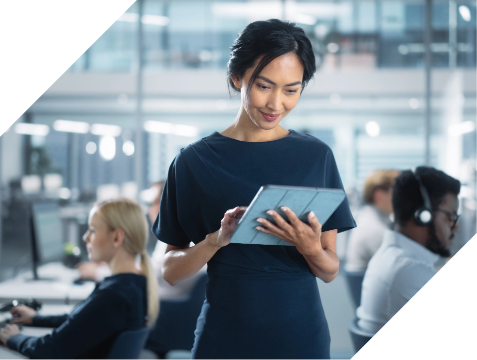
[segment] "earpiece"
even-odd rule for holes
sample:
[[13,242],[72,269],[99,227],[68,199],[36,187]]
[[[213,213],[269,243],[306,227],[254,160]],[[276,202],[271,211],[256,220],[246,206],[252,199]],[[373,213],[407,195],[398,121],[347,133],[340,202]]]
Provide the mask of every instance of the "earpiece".
[[422,182],[418,173],[413,169],[412,172],[417,181],[419,185],[420,192],[424,202],[424,205],[416,210],[414,213],[414,222],[419,226],[426,226],[430,224],[433,220],[433,216],[432,207],[427,191]]

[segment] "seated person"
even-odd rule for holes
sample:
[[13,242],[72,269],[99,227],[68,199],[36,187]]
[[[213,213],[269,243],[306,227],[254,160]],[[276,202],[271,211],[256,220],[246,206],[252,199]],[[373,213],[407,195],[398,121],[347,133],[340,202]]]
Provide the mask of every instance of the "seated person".
[[395,179],[400,173],[394,170],[380,170],[374,172],[366,178],[364,189],[364,201],[366,204],[360,211],[356,218],[357,228],[351,230],[347,249],[345,269],[350,272],[364,272],[371,258],[381,245],[385,230],[389,229],[391,225],[390,215],[393,211],[392,204],[392,187]]
[[431,167],[419,167],[414,171],[404,171],[395,180],[392,199],[395,217],[395,230],[386,230],[382,244],[369,263],[363,282],[361,305],[357,310],[358,326],[363,330],[373,334],[379,331],[437,272],[435,265],[440,256],[446,257],[450,256],[449,247],[457,230],[458,195],[460,191],[460,182],[444,173]]
[[[181,297],[187,294],[196,282],[199,276],[207,270],[205,265],[200,272],[192,276],[181,281],[173,287],[163,279],[162,272],[162,265],[166,250],[167,244],[157,240],[150,230],[148,233],[156,244],[153,252],[151,258],[152,265],[155,271],[159,292],[161,299],[172,299]],[[79,263],[78,267],[82,278],[92,279],[99,282],[111,273],[106,263],[90,262]],[[148,217],[152,225],[155,220],[159,212],[161,197],[165,181],[161,181],[152,184],[148,191],[150,198],[150,204],[148,210]]]
[[[33,309],[22,306],[14,307],[11,312],[20,316],[12,320],[20,324],[55,328],[51,335],[32,337],[21,334],[16,324],[8,325],[0,330],[0,341],[11,349],[15,350],[30,358],[105,358],[117,336],[122,332],[139,329],[144,326],[154,323],[158,313],[158,300],[156,280],[150,261],[145,249],[147,237],[149,231],[146,219],[139,205],[133,201],[125,199],[119,199],[102,202],[95,205],[89,214],[89,228],[83,239],[86,243],[90,261],[105,261],[111,270],[112,275],[100,282],[88,298],[74,309],[69,315],[51,316],[39,316]],[[141,270],[136,267],[136,255],[141,257]]]

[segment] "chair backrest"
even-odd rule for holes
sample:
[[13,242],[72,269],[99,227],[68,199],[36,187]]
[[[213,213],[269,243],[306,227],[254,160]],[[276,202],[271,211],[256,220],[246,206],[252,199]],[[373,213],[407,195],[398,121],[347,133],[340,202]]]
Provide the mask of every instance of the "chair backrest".
[[355,317],[350,323],[348,327],[349,332],[351,336],[356,353],[357,352],[372,338],[373,334],[368,333],[364,331],[359,328],[357,323],[358,319]]
[[123,332],[117,337],[110,350],[107,357],[109,359],[137,359],[141,350],[144,346],[150,331],[149,327],[144,327],[137,330],[125,331]]
[[362,285],[364,277],[364,272],[355,272],[345,271],[345,273],[348,285],[349,288],[352,296],[352,298],[357,308],[360,306],[362,287]]

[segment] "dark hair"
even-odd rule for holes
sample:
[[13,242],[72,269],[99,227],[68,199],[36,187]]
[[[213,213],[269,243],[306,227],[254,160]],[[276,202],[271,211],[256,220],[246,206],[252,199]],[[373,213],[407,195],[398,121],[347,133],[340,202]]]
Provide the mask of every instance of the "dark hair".
[[[406,170],[396,177],[393,189],[392,201],[395,219],[395,223],[404,226],[408,220],[412,218],[415,211],[424,205],[424,201],[421,195],[418,182],[411,170]],[[441,204],[445,196],[450,193],[458,196],[461,186],[460,181],[448,175],[443,172],[432,167],[427,167],[421,166],[416,168],[415,172],[419,175],[421,181],[427,192],[431,202],[431,207],[436,208]]]
[[304,68],[304,72],[302,82],[302,91],[313,76],[316,70],[315,58],[310,40],[306,36],[303,29],[291,22],[274,19],[270,19],[265,21],[256,21],[251,23],[241,32],[231,48],[230,58],[227,65],[227,78],[230,92],[230,87],[236,91],[240,91],[234,84],[232,80],[232,75],[238,75],[242,77],[247,69],[251,68],[259,56],[263,56],[250,78],[248,91],[264,67],[276,58],[287,53],[292,52],[296,54],[302,61]]

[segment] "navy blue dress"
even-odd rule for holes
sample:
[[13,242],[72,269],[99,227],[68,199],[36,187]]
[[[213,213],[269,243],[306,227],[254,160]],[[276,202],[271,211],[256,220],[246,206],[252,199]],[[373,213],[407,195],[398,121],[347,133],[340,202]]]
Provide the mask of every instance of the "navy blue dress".
[[[240,244],[229,244],[218,251],[208,263],[208,280],[205,300],[197,325],[192,353],[195,358],[330,358],[330,338],[328,326],[322,306],[316,280],[304,258],[295,247]],[[153,226],[153,231],[159,240],[171,245],[186,246],[192,241],[196,244],[205,239],[206,235],[219,229],[221,220],[227,210],[239,206],[248,206],[261,186],[266,184],[335,188],[343,189],[334,157],[330,148],[315,137],[298,133],[292,130],[288,136],[274,141],[264,142],[245,142],[226,137],[216,132],[184,148],[171,164],[163,193],[159,214]],[[324,225],[322,231],[337,229],[341,232],[356,227],[346,199]]]

